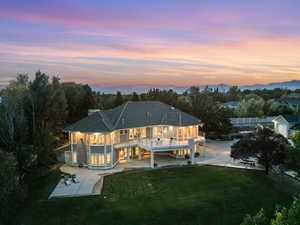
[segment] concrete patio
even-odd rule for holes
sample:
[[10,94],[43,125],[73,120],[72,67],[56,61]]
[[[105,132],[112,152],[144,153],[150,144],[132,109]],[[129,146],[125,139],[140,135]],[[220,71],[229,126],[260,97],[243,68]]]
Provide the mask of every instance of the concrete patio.
[[64,179],[61,179],[49,197],[50,200],[50,198],[61,197],[76,197],[81,196],[96,195],[100,195],[102,187],[103,181],[103,177],[95,174],[89,174],[83,173],[79,172],[81,173],[76,173],[76,177],[79,182],[77,183],[70,182],[70,185],[66,185],[64,182]]

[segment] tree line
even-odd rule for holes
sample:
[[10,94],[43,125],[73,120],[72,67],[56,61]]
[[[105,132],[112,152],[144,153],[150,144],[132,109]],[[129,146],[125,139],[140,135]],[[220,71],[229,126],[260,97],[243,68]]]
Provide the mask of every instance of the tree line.
[[88,108],[98,108],[97,95],[93,92],[89,86],[75,83],[61,83],[59,78],[55,76],[51,77],[42,72],[38,71],[33,80],[29,79],[28,75],[24,74],[18,75],[15,80],[11,81],[7,87],[1,91],[2,102],[0,105],[0,158],[1,162],[0,167],[0,219],[10,218],[17,208],[26,197],[27,191],[27,185],[33,174],[38,174],[49,169],[56,161],[54,150],[57,146],[61,145],[67,140],[62,131],[67,124],[78,120],[87,115]]

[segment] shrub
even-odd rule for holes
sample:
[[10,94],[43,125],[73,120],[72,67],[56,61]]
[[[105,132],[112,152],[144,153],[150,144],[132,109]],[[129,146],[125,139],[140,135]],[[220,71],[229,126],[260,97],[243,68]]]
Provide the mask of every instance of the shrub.
[[184,158],[187,160],[190,159],[190,155],[189,154],[185,154]]

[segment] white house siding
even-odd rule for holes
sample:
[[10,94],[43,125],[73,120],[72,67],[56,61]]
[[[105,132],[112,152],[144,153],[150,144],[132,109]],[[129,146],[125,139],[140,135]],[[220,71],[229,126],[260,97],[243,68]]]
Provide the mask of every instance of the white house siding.
[[281,123],[277,125],[277,129],[278,129],[276,132],[284,136],[284,137],[288,138],[288,133],[289,127],[288,125],[284,123]]

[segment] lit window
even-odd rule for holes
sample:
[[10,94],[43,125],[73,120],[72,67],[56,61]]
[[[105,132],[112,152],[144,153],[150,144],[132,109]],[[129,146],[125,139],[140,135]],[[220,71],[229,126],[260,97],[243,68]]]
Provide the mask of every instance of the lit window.
[[97,136],[95,135],[90,135],[90,142],[92,145],[96,145],[97,143]]
[[104,135],[99,135],[98,138],[98,143],[99,145],[103,145],[104,143]]
[[72,152],[72,161],[73,163],[77,163],[77,152]]
[[109,163],[110,163],[111,157],[110,153],[107,153],[106,156],[106,162]]
[[98,154],[98,165],[104,165],[104,154]]
[[110,134],[107,134],[106,137],[106,144],[109,145],[111,144],[111,138]]

